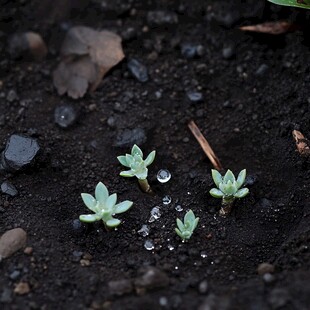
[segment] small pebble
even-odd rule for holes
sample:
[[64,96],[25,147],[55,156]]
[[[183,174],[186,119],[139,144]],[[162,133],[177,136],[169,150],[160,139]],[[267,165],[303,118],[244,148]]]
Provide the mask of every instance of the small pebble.
[[18,295],[24,295],[29,293],[30,291],[30,287],[28,283],[26,282],[21,282],[19,283],[18,283],[14,289],[14,293]]
[[189,91],[188,93],[187,91],[187,96],[190,101],[193,102],[199,102],[203,100],[203,96],[201,92]]
[[9,182],[8,181],[4,181],[1,185],[1,189],[2,193],[6,194],[13,197],[17,195],[18,193],[18,192],[15,186]]
[[127,66],[132,75],[139,81],[143,83],[148,81],[149,80],[148,73],[146,66],[136,59],[130,59],[127,64]]

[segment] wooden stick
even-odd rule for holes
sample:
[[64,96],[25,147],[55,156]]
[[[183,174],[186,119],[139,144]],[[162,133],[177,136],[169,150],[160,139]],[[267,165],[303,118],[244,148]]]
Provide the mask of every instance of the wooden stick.
[[216,169],[220,171],[224,169],[223,168],[219,160],[212,149],[210,145],[201,132],[193,120],[189,122],[188,126],[194,136],[209,159],[214,167]]

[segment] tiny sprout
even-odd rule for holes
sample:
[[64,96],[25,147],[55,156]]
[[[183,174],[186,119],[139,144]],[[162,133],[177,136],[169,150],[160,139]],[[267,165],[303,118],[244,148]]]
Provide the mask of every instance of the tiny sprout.
[[131,170],[123,171],[119,174],[124,177],[132,177],[137,176],[138,180],[140,186],[143,191],[148,193],[152,192],[149,184],[147,180],[148,171],[147,167],[154,161],[156,152],[152,151],[144,161],[143,158],[143,153],[141,149],[136,145],[134,145],[131,150],[131,154],[127,154],[123,156],[118,156],[117,158],[120,163],[124,166],[129,168]]
[[246,174],[246,168],[241,171],[236,179],[234,175],[231,170],[228,170],[224,176],[224,177],[216,170],[212,169],[212,177],[215,183],[218,188],[213,188],[209,191],[211,195],[216,198],[222,198],[222,207],[220,211],[220,215],[224,216],[228,215],[231,211],[232,206],[235,198],[242,198],[246,196],[249,192],[249,188],[241,188],[245,182]]
[[189,240],[198,224],[199,219],[198,217],[196,218],[192,210],[190,210],[185,214],[184,219],[184,224],[178,217],[176,221],[177,225],[178,228],[175,228],[175,231],[179,237],[181,237],[183,241],[185,240]]
[[117,193],[110,195],[105,185],[101,182],[99,182],[96,187],[95,192],[95,198],[91,195],[86,193],[82,193],[81,195],[84,203],[94,214],[80,215],[80,221],[89,223],[92,222],[102,220],[106,228],[113,228],[118,226],[122,222],[118,219],[112,217],[115,216],[113,215],[125,212],[132,206],[133,202],[127,200],[120,203],[116,204],[117,198]]

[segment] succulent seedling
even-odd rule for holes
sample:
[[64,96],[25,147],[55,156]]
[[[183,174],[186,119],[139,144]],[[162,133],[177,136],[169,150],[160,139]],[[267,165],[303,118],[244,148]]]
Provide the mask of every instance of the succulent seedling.
[[275,4],[287,6],[292,6],[301,8],[305,8],[310,9],[310,0],[267,0]]
[[146,158],[147,159],[143,160],[143,153],[141,149],[136,145],[134,145],[131,150],[131,154],[127,154],[123,156],[118,156],[117,158],[120,163],[124,166],[130,168],[130,170],[123,171],[119,174],[124,177],[137,177],[140,186],[143,191],[147,193],[151,193],[152,192],[149,184],[147,180],[148,172],[148,166],[154,161],[156,152],[152,151]]
[[120,220],[113,217],[116,214],[122,213],[127,211],[132,206],[133,202],[127,200],[120,203],[116,204],[117,200],[117,194],[115,193],[110,196],[107,187],[101,182],[99,182],[96,187],[95,192],[95,198],[91,195],[86,193],[81,194],[84,204],[95,214],[80,215],[80,221],[89,223],[92,222],[102,220],[106,228],[113,228],[118,226],[121,222]]
[[222,207],[220,211],[220,215],[224,216],[228,215],[231,211],[232,205],[236,198],[242,198],[246,196],[249,192],[249,188],[241,188],[245,182],[246,174],[246,168],[241,171],[236,179],[234,175],[231,170],[228,170],[224,176],[224,177],[216,170],[212,169],[212,177],[217,187],[210,190],[211,195],[216,198],[222,198]]
[[194,212],[191,210],[190,210],[185,214],[184,219],[184,224],[178,217],[176,221],[177,225],[177,228],[175,228],[175,231],[180,238],[182,238],[183,242],[185,240],[189,240],[198,224],[199,218],[197,217],[195,217]]

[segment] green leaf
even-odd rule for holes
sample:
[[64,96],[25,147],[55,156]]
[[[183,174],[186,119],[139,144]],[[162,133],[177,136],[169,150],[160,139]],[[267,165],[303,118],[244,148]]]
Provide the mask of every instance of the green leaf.
[[209,193],[210,193],[210,195],[216,198],[222,198],[224,195],[222,191],[218,189],[214,188],[212,188]]
[[184,223],[190,222],[188,223],[193,223],[195,219],[195,216],[192,210],[190,210],[185,214],[184,219]]
[[154,159],[155,159],[156,151],[152,151],[147,157],[145,160],[145,165],[148,166],[153,163]]
[[225,190],[224,194],[230,196],[228,195],[232,195],[236,193],[237,189],[235,185],[235,183],[234,183],[230,180],[228,180],[227,184],[225,186]]
[[127,177],[134,177],[135,176],[132,170],[126,170],[128,171],[124,171],[120,172],[120,176]]
[[234,197],[238,198],[242,198],[249,194],[249,190],[248,188],[244,188],[239,190],[234,194]]
[[94,214],[90,214],[86,215],[81,215],[79,216],[79,220],[83,222],[89,223],[100,220],[100,217],[98,215]]
[[114,213],[117,214],[125,212],[130,209],[133,204],[133,202],[127,200],[125,201],[124,201],[120,203],[115,205]]
[[107,226],[111,228],[117,227],[121,222],[120,220],[116,219],[115,220],[114,218],[109,220],[105,223],[106,225]]
[[239,174],[237,178],[237,182],[236,180],[238,188],[238,189],[244,184],[246,176],[246,169],[243,169]]
[[231,170],[227,170],[226,174],[225,174],[223,179],[225,184],[226,183],[229,181],[231,181],[233,183],[235,180],[236,182],[235,177]]
[[142,159],[143,157],[143,153],[141,149],[135,144],[132,148],[131,153],[132,156],[136,155],[140,155]]
[[96,208],[97,202],[95,198],[91,195],[86,193],[82,193],[81,196],[85,205],[87,206],[87,208],[96,213],[97,212]]
[[195,230],[197,226],[199,221],[199,217],[197,217],[194,222],[192,229],[193,232]]
[[183,231],[185,229],[184,225],[180,219],[178,217],[176,221],[178,228],[181,230],[179,231]]
[[179,237],[183,240],[184,240],[183,235],[179,229],[177,228],[175,228],[175,231]]
[[148,170],[147,168],[143,168],[141,171],[135,172],[135,176],[139,179],[144,180],[146,179],[148,174]]
[[132,155],[128,154],[125,155],[126,159],[126,160],[129,166],[130,168],[130,166],[134,161],[134,157]]
[[309,9],[310,7],[310,1],[308,0],[299,1],[297,0],[267,0],[275,4],[287,6],[292,6],[296,7]]
[[219,185],[223,180],[223,179],[221,175],[217,170],[213,169],[212,168],[211,172],[213,180],[217,187],[219,187]]
[[130,166],[127,162],[126,156],[125,156],[121,155],[123,156],[118,156],[117,158],[118,160],[123,166],[130,167]]
[[105,185],[101,182],[99,182],[96,187],[95,192],[95,196],[97,201],[98,201],[102,204],[106,201],[109,195],[108,191]]
[[117,194],[115,193],[111,195],[107,198],[106,202],[106,206],[108,209],[112,209],[115,205],[117,200]]

